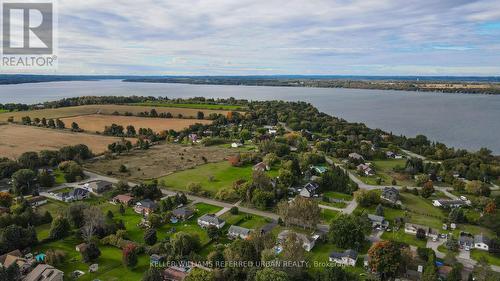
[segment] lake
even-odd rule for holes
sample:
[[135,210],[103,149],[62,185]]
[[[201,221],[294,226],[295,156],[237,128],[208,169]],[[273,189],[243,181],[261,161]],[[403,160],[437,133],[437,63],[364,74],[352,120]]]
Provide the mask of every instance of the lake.
[[370,90],[358,89],[302,88],[278,87],[242,86],[173,84],[157,83],[140,83],[122,82],[118,80],[104,80],[100,81],[79,81],[38,83],[11,85],[0,85],[0,103],[25,103],[30,104],[70,97],[89,95],[114,95],[167,96],[171,98],[194,97],[198,96],[218,98],[232,97],[253,100],[270,100],[303,101],[310,102],[323,112],[355,122],[362,122],[373,128],[378,128],[398,134],[412,136],[423,134],[434,140],[456,147],[476,150],[482,147],[488,147],[496,154],[500,154],[500,96],[463,94],[428,93],[405,91]]

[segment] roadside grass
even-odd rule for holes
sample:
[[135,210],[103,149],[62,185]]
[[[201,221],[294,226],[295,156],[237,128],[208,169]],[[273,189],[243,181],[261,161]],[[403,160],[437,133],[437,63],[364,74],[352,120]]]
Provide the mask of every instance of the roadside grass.
[[318,200],[318,204],[322,205],[329,206],[337,208],[341,208],[342,209],[346,207],[347,205],[347,203],[343,202],[327,202],[322,200]]
[[36,211],[40,214],[42,214],[42,215],[47,211],[51,214],[54,219],[57,215],[62,213],[67,208],[68,204],[64,202],[52,199],[48,199],[46,204],[45,204],[41,206],[37,207]]
[[384,232],[381,237],[382,239],[386,240],[390,240],[404,243],[418,247],[422,247],[425,248],[427,243],[426,240],[421,240],[417,239],[415,235],[411,235],[404,232],[404,228],[399,229],[401,230],[389,232]]
[[[233,183],[239,179],[247,180],[251,179],[253,170],[251,164],[243,167],[233,167],[226,160],[221,162],[204,164],[194,168],[174,173],[160,178],[159,180],[165,187],[169,189],[187,192],[187,187],[189,183],[199,183],[204,191],[208,192],[213,197],[219,190],[226,189],[232,189]],[[269,176],[273,177],[278,174],[278,170],[272,170],[267,172]]]
[[36,227],[35,228],[37,235],[38,240],[41,241],[49,237],[50,230],[51,226],[51,223],[47,223],[47,224],[40,225]]
[[333,210],[325,209],[321,209],[321,221],[326,222],[324,223],[329,223],[339,215],[339,212]]
[[135,103],[130,105],[145,106],[170,107],[177,108],[184,108],[199,109],[222,110],[246,110],[246,107],[237,105],[217,104],[208,104],[186,103],[170,103],[150,102],[144,102],[140,103]]
[[63,188],[53,191],[53,193],[57,194],[62,193],[69,192],[73,190],[73,188],[71,187],[67,187]]
[[493,265],[500,266],[500,257],[492,255],[486,251],[484,251],[476,249],[472,249],[470,255],[471,253],[471,258],[477,261],[478,261],[482,258],[484,258],[487,260],[488,264]]
[[197,203],[193,205],[195,206],[194,207],[197,212],[196,215],[199,216],[206,214],[214,214],[223,209],[222,207],[217,206],[204,203]]
[[252,229],[256,230],[268,223],[269,221],[267,218],[259,216],[252,214],[241,212],[235,215],[230,213],[231,212],[227,212],[220,217],[225,220],[227,226],[232,225],[236,225],[250,229]]
[[348,194],[338,192],[330,191],[329,191],[324,193],[324,196],[331,198],[338,199],[346,201],[350,201],[353,200],[353,196]]

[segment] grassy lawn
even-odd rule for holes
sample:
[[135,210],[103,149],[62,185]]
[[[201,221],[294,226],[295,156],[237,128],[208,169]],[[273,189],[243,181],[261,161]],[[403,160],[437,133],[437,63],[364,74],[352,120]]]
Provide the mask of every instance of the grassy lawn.
[[337,208],[341,208],[342,209],[346,207],[347,205],[347,203],[343,202],[327,202],[322,200],[318,200],[318,204],[323,205],[329,206]]
[[49,211],[52,216],[53,217],[57,216],[57,215],[65,210],[68,205],[68,203],[62,202],[57,200],[49,199],[48,200],[47,204],[45,204],[41,206],[36,209],[38,213],[43,214],[47,211]]
[[[252,166],[236,167],[231,166],[226,160],[222,162],[205,164],[198,166],[194,169],[190,169],[171,174],[161,178],[159,180],[164,182],[165,186],[169,189],[183,191],[187,191],[187,185],[193,182],[201,184],[203,190],[209,192],[212,196],[222,189],[231,189],[234,182],[241,179],[249,180],[252,175]],[[268,176],[276,176],[278,172],[277,170],[272,170],[268,172]]]
[[471,252],[471,258],[477,261],[484,257],[488,262],[488,264],[497,265],[495,266],[500,266],[500,257],[492,255],[486,251],[484,251],[476,249],[472,249]]
[[384,232],[381,237],[382,239],[386,240],[390,240],[400,242],[419,247],[426,247],[426,241],[424,240],[420,240],[415,237],[415,235],[411,235],[406,233],[404,233],[404,229],[401,229],[397,231],[388,232]]
[[58,169],[55,169],[53,172],[53,174],[55,178],[55,184],[61,184],[66,182],[66,178],[65,180],[63,172]]
[[197,211],[197,215],[200,216],[204,214],[214,214],[223,209],[222,207],[212,205],[204,203],[196,203],[194,206],[194,207]]
[[50,232],[51,224],[49,223],[47,224],[42,225],[35,227],[38,239],[40,241],[44,239],[48,238]]
[[73,190],[73,188],[71,187],[66,187],[64,188],[63,188],[53,191],[53,193],[57,193],[55,194],[69,192]]
[[269,220],[264,217],[259,216],[251,214],[240,212],[238,214],[234,215],[229,212],[227,212],[220,217],[225,220],[227,226],[232,225],[236,225],[250,229],[258,229],[263,226],[269,222]]
[[353,200],[353,196],[348,194],[338,192],[330,191],[329,192],[325,192],[324,195],[326,197],[343,200],[345,201],[349,201]]
[[132,105],[145,106],[154,106],[163,107],[184,108],[200,109],[221,110],[243,110],[246,108],[245,107],[237,105],[212,104],[202,104],[190,103],[192,104],[184,103],[169,103],[149,102],[145,102],[141,103],[135,103]]
[[[326,266],[334,266],[334,264],[329,262],[329,257],[332,252],[337,251],[342,252],[345,250],[337,248],[334,244],[329,243],[319,243],[307,254],[311,262],[310,269],[312,272],[324,270]],[[365,279],[359,275],[365,273],[365,269],[362,266],[363,260],[363,256],[359,255],[357,263],[355,267],[342,267],[347,271],[355,274],[361,278],[361,281]]]
[[325,209],[321,209],[321,221],[326,222],[324,223],[329,223],[339,215],[339,212],[333,210]]
[[78,270],[85,272],[86,273],[77,280],[84,280],[84,281],[97,279],[114,281],[125,280],[129,281],[141,280],[143,274],[149,267],[149,257],[144,254],[139,256],[139,263],[135,268],[131,269],[122,265],[122,250],[113,247],[100,245],[99,248],[101,252],[101,255],[97,261],[99,268],[98,272],[94,273],[88,273],[88,267],[89,265],[82,262],[80,254],[75,250],[75,246],[82,242],[76,239],[73,235],[62,240],[47,243],[39,247],[37,250],[43,252],[49,249],[64,251],[66,254],[65,263],[56,266],[65,273],[65,277],[69,280],[73,271]]

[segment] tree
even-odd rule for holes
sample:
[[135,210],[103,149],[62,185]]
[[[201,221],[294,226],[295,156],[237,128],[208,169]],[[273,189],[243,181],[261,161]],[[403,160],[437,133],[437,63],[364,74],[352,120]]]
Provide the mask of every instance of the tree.
[[449,281],[462,281],[462,277],[461,273],[463,268],[463,266],[461,263],[455,262],[457,263],[453,263],[451,272],[448,275],[446,280]]
[[384,209],[382,205],[380,204],[378,204],[375,211],[376,215],[380,216],[384,216]]
[[435,281],[439,280],[439,278],[437,268],[435,261],[435,255],[434,251],[431,251],[428,258],[428,261],[425,267],[424,271],[422,275],[422,281]]
[[357,250],[361,249],[365,241],[365,235],[369,233],[371,226],[366,218],[354,215],[346,214],[340,214],[337,218],[333,220],[330,226],[329,237],[330,241],[338,247],[343,248],[352,248]]
[[459,244],[456,238],[452,235],[446,240],[445,245],[445,247],[451,252],[457,252],[459,248]]
[[190,273],[184,280],[185,281],[215,281],[215,277],[213,272],[208,271],[198,268],[193,268]]
[[210,225],[207,229],[207,233],[209,238],[213,240],[217,240],[218,239],[220,235],[220,231],[216,226]]
[[86,246],[81,249],[81,253],[83,261],[86,263],[88,263],[97,260],[97,259],[101,254],[101,253],[97,245],[93,242],[90,242],[86,244]]
[[65,180],[68,182],[74,182],[83,178],[84,176],[83,169],[77,162],[73,161],[64,161],[59,164],[58,168],[63,172]]
[[198,111],[197,114],[197,119],[204,119],[204,113],[202,111]]
[[370,259],[369,265],[372,271],[377,272],[380,276],[382,280],[388,280],[392,278],[396,277],[402,266],[402,260],[401,245],[395,242],[391,241],[381,241],[373,244],[368,252]]
[[56,240],[61,239],[69,235],[70,229],[71,227],[69,222],[66,218],[62,216],[57,216],[52,222],[50,231],[49,236],[50,239]]
[[301,196],[297,196],[293,201],[289,203],[286,201],[280,201],[277,206],[278,210],[278,213],[285,223],[287,225],[296,225],[301,226],[305,228],[315,228],[319,220],[321,212],[317,201],[305,198]]
[[65,127],[65,123],[59,119],[56,119],[56,128],[59,129],[64,129]]
[[285,272],[271,268],[268,267],[261,270],[257,271],[255,278],[255,281],[287,281],[289,280],[288,276]]
[[54,176],[50,174],[47,170],[43,169],[45,170],[40,171],[40,172],[38,175],[38,183],[39,183],[41,187],[51,187],[54,185],[55,181],[55,180]]
[[157,241],[157,234],[156,229],[152,228],[146,230],[144,236],[144,240],[146,244],[151,246],[155,244]]
[[319,271],[316,277],[316,281],[356,281],[360,279],[355,275],[346,271],[340,267],[339,267],[333,266],[335,267],[327,267]]
[[81,230],[82,236],[89,244],[92,238],[98,229],[104,228],[105,224],[105,219],[101,209],[96,206],[90,206],[83,211],[84,220],[85,220],[84,224]]
[[24,168],[33,170],[39,167],[40,162],[39,158],[38,153],[34,152],[24,152],[18,159],[18,163]]
[[156,214],[149,214],[148,219],[149,222],[151,227],[154,228],[160,227],[162,224],[162,219],[160,215]]
[[80,132],[81,130],[79,126],[76,122],[72,122],[71,126],[71,130],[75,132]]
[[125,266],[130,267],[135,267],[136,264],[137,266],[138,258],[137,248],[135,244],[129,243],[123,248],[122,253],[122,260]]
[[33,192],[36,188],[36,175],[32,170],[28,169],[23,169],[16,171],[12,176],[12,184],[14,193],[19,196],[20,195],[24,195],[33,193]]
[[230,213],[234,215],[236,215],[240,212],[239,211],[238,207],[234,206],[230,208]]
[[374,190],[370,190],[360,189],[354,193],[355,200],[363,207],[369,207],[376,204],[380,203],[380,197],[378,193]]
[[151,267],[145,273],[142,279],[142,281],[164,281],[160,272],[157,268]]
[[455,208],[451,210],[448,216],[449,221],[455,223],[461,223],[466,222],[466,217],[463,209],[461,208]]
[[121,205],[120,203],[119,211],[122,216],[125,214],[125,208],[122,203]]
[[425,183],[424,183],[421,194],[423,198],[429,198],[435,191],[434,187],[433,186],[433,182],[429,180]]
[[495,213],[496,209],[496,205],[494,201],[491,201],[485,206],[484,211],[484,212],[488,214],[492,214]]
[[173,252],[173,256],[181,258],[187,256],[192,252],[194,252],[199,249],[200,245],[199,239],[198,237],[186,232],[181,231],[177,232],[171,237],[170,242]]
[[129,124],[126,128],[127,132],[126,134],[131,137],[136,136],[136,131],[134,126],[130,125]]
[[66,211],[66,216],[73,227],[78,228],[82,227],[84,225],[85,221],[84,214],[84,210],[88,207],[85,203],[79,202],[71,204],[70,204],[67,210]]
[[1,207],[5,207],[9,208],[12,204],[13,200],[13,198],[11,194],[7,192],[0,192],[0,205]]
[[416,234],[416,238],[420,240],[425,240],[426,238],[426,231],[424,229],[420,228],[418,228]]

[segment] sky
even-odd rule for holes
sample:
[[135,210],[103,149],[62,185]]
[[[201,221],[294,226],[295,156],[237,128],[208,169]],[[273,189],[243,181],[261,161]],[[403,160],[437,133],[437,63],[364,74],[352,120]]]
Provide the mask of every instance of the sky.
[[465,1],[461,0],[301,0],[232,0],[174,0],[88,0],[84,1],[58,0],[57,6],[58,26],[58,63],[57,74],[119,74],[142,75],[274,75],[278,74],[327,75],[461,75],[500,76],[500,0]]

